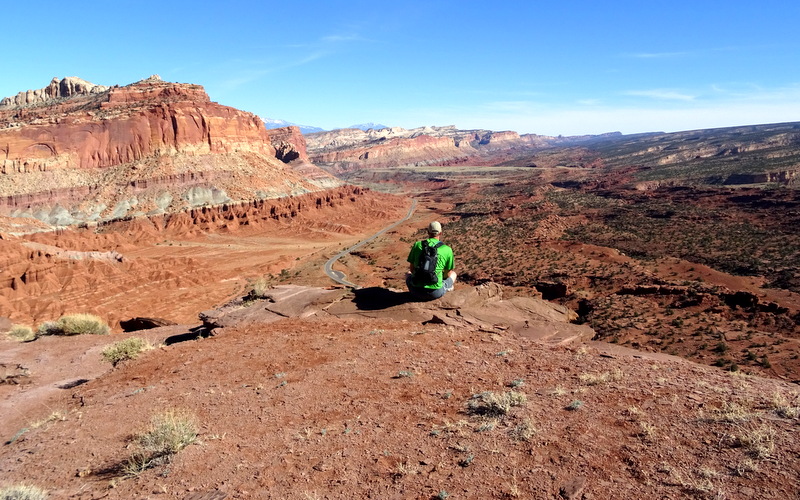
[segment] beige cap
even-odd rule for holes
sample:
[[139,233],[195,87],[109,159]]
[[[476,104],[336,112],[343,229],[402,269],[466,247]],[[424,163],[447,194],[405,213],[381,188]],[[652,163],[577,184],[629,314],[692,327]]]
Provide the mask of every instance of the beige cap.
[[434,221],[429,224],[427,231],[431,234],[438,234],[442,232],[442,228],[441,224],[437,221]]

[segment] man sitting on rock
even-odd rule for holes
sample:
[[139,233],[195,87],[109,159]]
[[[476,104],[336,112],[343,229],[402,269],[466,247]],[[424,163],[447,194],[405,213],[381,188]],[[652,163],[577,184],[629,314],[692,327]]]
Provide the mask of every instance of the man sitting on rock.
[[[427,229],[428,238],[414,243],[407,259],[409,263],[409,271],[406,275],[406,283],[410,292],[417,298],[421,300],[432,300],[442,297],[447,291],[452,291],[457,277],[454,267],[454,257],[452,249],[439,241],[442,231],[442,227],[438,220],[430,223]],[[430,273],[423,268],[426,259],[425,255],[430,253],[436,251],[435,264],[431,265]],[[443,275],[448,277],[443,279]]]

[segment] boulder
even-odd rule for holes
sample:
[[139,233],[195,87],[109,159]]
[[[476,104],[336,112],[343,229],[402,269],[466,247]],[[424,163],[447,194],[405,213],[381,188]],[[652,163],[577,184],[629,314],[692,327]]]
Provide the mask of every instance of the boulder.
[[176,325],[177,323],[167,320],[159,318],[139,317],[135,317],[128,320],[119,321],[121,328],[126,332],[130,332],[155,328]]

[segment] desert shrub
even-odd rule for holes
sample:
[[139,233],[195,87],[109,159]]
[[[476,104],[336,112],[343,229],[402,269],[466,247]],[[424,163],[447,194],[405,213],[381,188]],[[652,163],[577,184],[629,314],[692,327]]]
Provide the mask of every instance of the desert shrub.
[[37,487],[28,485],[15,485],[2,488],[0,488],[0,500],[43,500],[47,498],[47,493],[43,490]]
[[138,436],[137,441],[139,448],[129,459],[123,469],[126,474],[133,476],[137,475],[147,469],[170,461],[173,455],[196,441],[197,437],[196,423],[193,417],[182,411],[170,410],[153,416],[148,430]]
[[510,411],[511,407],[524,405],[527,399],[525,394],[517,391],[510,391],[499,393],[488,391],[473,395],[467,404],[468,410],[471,414],[484,415],[495,415],[499,416],[506,415]]
[[272,288],[270,280],[263,278],[259,278],[253,282],[246,298],[253,300],[266,298],[268,293]]
[[742,426],[740,434],[736,436],[737,444],[743,446],[748,453],[754,458],[761,459],[765,459],[772,455],[775,449],[775,437],[776,433],[774,429],[765,424],[758,425],[752,424],[748,426]]
[[604,372],[597,374],[582,374],[578,377],[583,384],[591,386],[604,384],[619,380],[623,378],[623,372],[618,368],[609,372]]
[[508,431],[510,436],[514,439],[520,441],[528,441],[534,436],[537,431],[530,419],[526,419],[519,423],[514,427]]
[[103,359],[110,362],[115,366],[120,362],[136,358],[144,350],[151,348],[147,341],[139,337],[131,337],[117,342],[105,348],[101,353]]
[[22,342],[30,341],[35,339],[36,335],[31,327],[24,325],[13,325],[11,329],[8,333],[8,335]]
[[110,333],[110,328],[105,322],[95,315],[87,314],[69,314],[61,317],[56,321],[43,323],[38,330],[38,335],[71,335],[90,334],[105,335]]

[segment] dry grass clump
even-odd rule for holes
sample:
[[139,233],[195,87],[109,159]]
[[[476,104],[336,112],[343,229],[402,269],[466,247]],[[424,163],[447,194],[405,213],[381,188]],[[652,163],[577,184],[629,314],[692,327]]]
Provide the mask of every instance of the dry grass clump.
[[741,432],[735,436],[737,443],[744,447],[750,456],[757,459],[764,459],[770,457],[773,453],[775,449],[775,439],[776,431],[771,427],[765,424],[760,425],[750,424],[741,428]]
[[253,282],[249,291],[246,297],[246,299],[254,300],[259,299],[263,299],[267,297],[268,293],[272,288],[271,281],[263,277],[259,278]]
[[50,413],[50,415],[32,423],[31,423],[30,427],[34,429],[41,427],[52,422],[61,421],[65,421],[67,417],[66,413],[61,411],[55,410]]
[[669,473],[672,479],[671,483],[683,488],[684,492],[694,497],[701,498],[720,498],[718,488],[715,484],[715,480],[717,476],[716,472],[706,467],[701,468],[692,470],[686,469],[671,469]]
[[104,360],[111,362],[114,366],[123,361],[134,359],[142,352],[153,347],[145,340],[139,337],[131,337],[115,343],[105,348],[101,353]]
[[85,334],[106,335],[110,333],[110,328],[103,320],[96,316],[89,314],[80,313],[61,316],[57,321],[43,323],[38,330],[38,335],[63,335],[68,336]]
[[508,391],[501,393],[488,391],[473,395],[467,404],[469,413],[478,415],[497,416],[507,415],[512,407],[524,405],[527,401],[526,394],[515,391]]
[[796,392],[790,397],[788,397],[782,393],[776,392],[773,396],[771,404],[776,414],[782,418],[793,419],[800,417],[800,396]]
[[137,441],[139,448],[128,460],[123,469],[126,475],[135,476],[148,469],[169,462],[175,454],[197,440],[197,433],[195,419],[187,413],[175,410],[170,410],[160,414],[154,415],[151,420],[150,428],[138,436]]
[[581,374],[579,378],[583,384],[591,386],[604,384],[622,379],[623,373],[620,369],[616,369],[609,372],[604,372],[597,374]]
[[537,430],[530,419],[526,418],[521,422],[516,425],[516,426],[509,430],[509,434],[514,440],[527,442],[536,434]]
[[47,498],[47,493],[43,490],[37,487],[29,485],[15,485],[2,488],[0,488],[0,500],[43,500]]
[[720,409],[714,410],[712,420],[727,423],[741,423],[749,421],[756,416],[755,412],[746,406],[736,402],[725,402]]
[[24,325],[13,325],[11,329],[9,330],[8,335],[13,338],[22,342],[26,342],[30,341],[35,340],[36,334],[30,326]]

